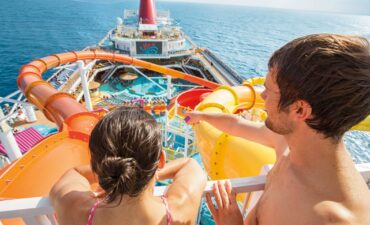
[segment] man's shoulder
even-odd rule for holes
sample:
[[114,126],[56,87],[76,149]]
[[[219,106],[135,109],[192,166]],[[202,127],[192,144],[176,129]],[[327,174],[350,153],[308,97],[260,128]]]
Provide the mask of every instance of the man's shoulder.
[[319,217],[324,223],[322,224],[333,225],[361,225],[370,224],[370,215],[366,211],[369,209],[370,205],[368,202],[359,202],[348,206],[344,204],[338,202],[332,201],[323,201],[314,206],[314,210]]

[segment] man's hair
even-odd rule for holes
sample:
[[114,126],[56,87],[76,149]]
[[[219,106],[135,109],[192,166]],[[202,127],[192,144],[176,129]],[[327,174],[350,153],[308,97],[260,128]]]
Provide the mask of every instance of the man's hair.
[[365,38],[354,36],[349,36],[329,34],[313,34],[296,39],[290,42],[276,51],[269,60],[269,70],[275,69],[276,73],[275,78],[280,90],[281,95],[278,109],[282,110],[291,104],[298,100],[305,100],[311,105],[313,117],[305,121],[312,128],[328,137],[338,141],[351,127],[365,119],[370,113],[370,54],[369,43]]

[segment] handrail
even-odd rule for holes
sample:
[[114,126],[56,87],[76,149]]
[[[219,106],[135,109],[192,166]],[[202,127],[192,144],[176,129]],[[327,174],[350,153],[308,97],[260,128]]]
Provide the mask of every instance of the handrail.
[[227,65],[214,54],[214,53],[207,49],[205,49],[203,53],[203,55],[208,59],[206,60],[212,61],[209,59],[213,59],[214,61],[215,62],[221,66],[221,70],[222,69],[230,75],[231,75],[232,79],[233,79],[238,82],[241,83],[243,82],[243,80],[237,72],[236,72]]
[[[53,220],[55,220],[54,215],[53,217],[54,210],[50,202],[48,197],[34,197],[32,198],[15,199],[0,201],[0,219],[21,218],[25,220],[26,224],[55,224]],[[252,177],[233,179],[230,180],[234,191],[238,193],[250,192],[262,190],[264,189],[266,176],[255,176],[257,177]],[[160,186],[154,188],[154,196],[163,196],[167,189],[167,186]],[[218,181],[208,181],[203,194],[204,198],[206,193],[211,193],[213,188],[213,184]],[[52,221],[44,223],[37,223],[38,220],[39,222],[41,217],[43,220],[48,219]],[[29,223],[30,218],[35,218],[33,223]]]
[[[35,197],[33,198],[14,199],[8,200],[0,201],[0,219],[21,218],[28,224],[52,225],[57,224],[54,217],[54,210],[52,207],[48,197]],[[248,177],[242,178],[230,179],[233,190],[237,193],[249,193],[257,191],[263,191],[266,181],[266,175],[261,175],[259,176]],[[357,164],[356,167],[365,180],[370,179],[370,163],[363,164]],[[162,196],[167,190],[168,186],[159,186],[154,188],[154,196]],[[203,193],[204,198],[206,193],[211,193],[213,188],[213,184],[218,181],[208,181]],[[267,165],[262,169],[261,174],[266,173],[266,168],[271,168],[271,165]]]
[[[5,102],[14,103],[9,112],[6,113],[4,112],[3,111],[4,115],[1,119],[0,117],[0,123],[4,121],[6,121],[14,115],[16,115],[17,111],[17,107],[20,105],[28,106],[32,106],[33,104],[30,103],[23,100],[22,99],[24,96],[22,92],[18,91],[16,91],[5,97],[0,97],[0,103],[3,102]],[[16,99],[13,99],[14,98]]]

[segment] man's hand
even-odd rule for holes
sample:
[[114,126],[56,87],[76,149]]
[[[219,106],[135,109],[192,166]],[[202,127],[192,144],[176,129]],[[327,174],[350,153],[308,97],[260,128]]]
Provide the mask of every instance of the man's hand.
[[184,114],[185,116],[185,120],[187,124],[196,124],[200,122],[202,114],[203,114],[202,112],[192,111],[193,112],[188,112]]
[[232,192],[232,189],[230,181],[226,181],[225,184],[219,181],[213,185],[213,194],[215,198],[217,205],[217,209],[213,204],[210,194],[207,193],[206,196],[207,204],[212,214],[215,221],[216,225],[243,225],[243,218],[235,198],[236,194]]

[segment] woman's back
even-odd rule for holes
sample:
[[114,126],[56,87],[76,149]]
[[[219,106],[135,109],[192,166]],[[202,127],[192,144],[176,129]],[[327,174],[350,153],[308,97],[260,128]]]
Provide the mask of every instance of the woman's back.
[[[165,154],[161,145],[161,131],[153,118],[144,111],[136,108],[122,108],[110,113],[99,122],[94,129],[90,138],[91,166],[82,166],[68,170],[54,186],[50,195],[60,225],[66,224],[87,225],[109,224],[113,225],[136,224],[194,224],[197,214],[202,194],[206,181],[206,176],[196,161],[191,159],[185,158],[174,160],[166,164]],[[166,190],[165,198],[153,196],[153,191],[156,180],[173,179],[172,183]],[[97,198],[91,190],[91,184],[98,182],[102,191]]]
[[[170,225],[172,220],[170,211],[167,211],[167,205],[162,198],[158,197],[152,197],[154,198],[144,200],[134,201],[128,203],[125,201],[119,206],[113,208],[99,201],[96,202],[88,211],[87,217],[87,221],[81,218],[80,225],[90,225],[117,224],[121,225],[150,224]],[[80,213],[86,214],[86,208],[84,207],[85,211]],[[86,219],[86,215],[84,216]]]

